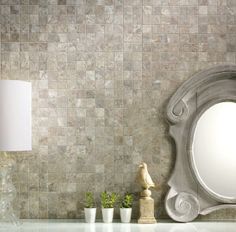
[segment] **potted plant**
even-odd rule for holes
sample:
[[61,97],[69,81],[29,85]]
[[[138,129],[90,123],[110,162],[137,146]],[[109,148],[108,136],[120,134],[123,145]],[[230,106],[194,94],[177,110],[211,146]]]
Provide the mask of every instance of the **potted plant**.
[[85,206],[84,210],[85,214],[85,221],[88,223],[94,223],[96,219],[96,209],[95,205],[94,194],[91,192],[86,192],[85,195]]
[[113,220],[114,208],[116,201],[117,203],[118,196],[117,194],[113,192],[114,193],[109,193],[106,191],[105,191],[101,193],[101,200],[102,212],[103,222],[107,223],[111,223]]
[[123,197],[121,197],[120,202],[120,212],[121,222],[124,223],[130,223],[131,219],[132,211],[133,199],[133,195],[129,193],[125,193]]

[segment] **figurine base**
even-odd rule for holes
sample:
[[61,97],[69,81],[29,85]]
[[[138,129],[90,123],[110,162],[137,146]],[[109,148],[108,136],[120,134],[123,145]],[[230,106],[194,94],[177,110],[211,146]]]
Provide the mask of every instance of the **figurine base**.
[[138,220],[138,224],[153,224],[157,223],[156,219],[154,217],[150,218],[146,218],[148,217],[144,218],[139,218]]
[[142,198],[139,200],[140,212],[140,218],[138,219],[138,223],[141,224],[152,224],[156,223],[156,220],[154,216],[154,200],[150,197],[144,197],[146,198]]

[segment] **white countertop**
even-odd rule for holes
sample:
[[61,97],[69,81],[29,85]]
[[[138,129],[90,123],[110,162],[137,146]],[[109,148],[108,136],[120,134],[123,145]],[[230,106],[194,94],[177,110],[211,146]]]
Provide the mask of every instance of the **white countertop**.
[[66,232],[236,232],[236,222],[203,222],[181,223],[176,223],[168,221],[161,221],[155,224],[151,224],[147,225],[134,223],[126,224],[116,222],[109,224],[98,222],[94,224],[87,224],[80,220],[22,220],[22,224],[20,227],[16,227],[0,223],[0,231],[3,232]]

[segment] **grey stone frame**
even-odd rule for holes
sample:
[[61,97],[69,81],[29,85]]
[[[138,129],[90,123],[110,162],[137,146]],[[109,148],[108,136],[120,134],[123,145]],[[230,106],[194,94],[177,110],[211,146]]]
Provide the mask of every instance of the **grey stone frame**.
[[226,65],[224,66],[219,66],[197,73],[181,85],[180,87],[171,98],[167,107],[167,116],[170,127],[169,133],[175,141],[176,149],[176,160],[174,169],[168,184],[170,187],[165,200],[165,207],[168,214],[173,220],[181,222],[188,222],[194,220],[199,214],[204,215],[223,208],[236,208],[236,198],[228,199],[214,193],[203,184],[193,166],[192,145],[193,135],[197,121],[202,114],[211,106],[217,103],[225,101],[231,101],[236,102],[236,66],[230,65]]

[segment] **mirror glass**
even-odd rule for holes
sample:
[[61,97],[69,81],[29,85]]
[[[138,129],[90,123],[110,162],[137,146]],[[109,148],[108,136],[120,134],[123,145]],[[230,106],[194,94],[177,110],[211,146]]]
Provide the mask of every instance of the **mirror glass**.
[[236,199],[236,102],[222,102],[214,105],[207,109],[201,116],[197,122],[193,136],[192,151],[192,160],[193,168],[198,179],[203,186],[210,192],[222,198],[232,199]]

